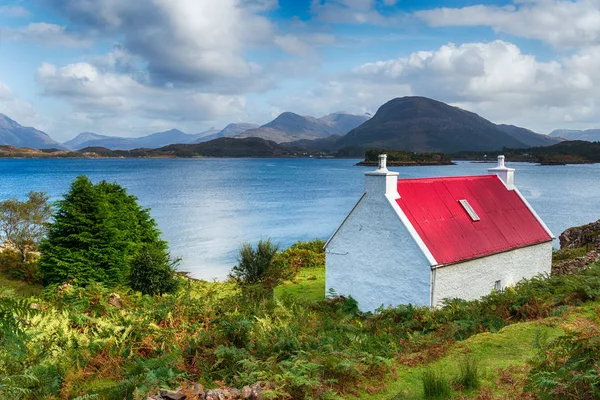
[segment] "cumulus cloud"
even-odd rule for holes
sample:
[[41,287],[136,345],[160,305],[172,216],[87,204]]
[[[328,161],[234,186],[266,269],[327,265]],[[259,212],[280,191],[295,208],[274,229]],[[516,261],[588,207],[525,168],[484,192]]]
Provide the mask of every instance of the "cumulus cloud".
[[344,109],[355,112],[374,112],[382,104],[392,98],[408,95],[417,95],[430,97],[474,111],[495,122],[517,124],[544,132],[576,121],[582,125],[598,123],[597,117],[600,113],[600,94],[596,89],[600,83],[600,46],[584,49],[569,57],[557,61],[541,62],[532,55],[522,53],[516,45],[501,40],[488,43],[469,43],[458,46],[450,43],[434,51],[420,51],[401,58],[362,64],[345,73],[333,76],[316,88],[297,96],[289,96],[282,101],[291,106],[295,104],[315,111],[320,108],[324,112]]
[[91,32],[97,36],[122,37],[122,44],[125,51],[146,61],[150,81],[156,85],[208,85],[212,90],[220,79],[222,83],[234,77],[238,82],[228,87],[238,87],[242,80],[253,80],[261,71],[260,67],[244,58],[245,51],[250,47],[272,42],[274,28],[270,21],[258,12],[275,6],[276,2],[265,0],[224,0],[216,2],[212,0],[142,0],[131,2],[112,0],[51,0],[53,8],[69,19],[74,29]]
[[91,46],[91,41],[66,32],[66,27],[48,23],[41,22],[39,23],[29,23],[26,27],[16,28],[4,28],[5,36],[10,40],[25,41],[43,44],[50,46]]
[[600,0],[515,0],[514,4],[502,7],[478,5],[460,8],[440,8],[416,12],[416,16],[422,19],[432,26],[489,26],[498,32],[502,32],[521,37],[540,40],[561,48],[571,48],[600,43]]
[[184,121],[190,123],[214,119],[221,116],[243,111],[246,101],[244,96],[200,92],[195,90],[175,90],[169,87],[158,87],[148,86],[136,80],[130,75],[101,71],[89,63],[82,62],[59,67],[45,62],[38,70],[36,77],[44,89],[44,94],[68,100],[74,107],[74,112],[79,115],[86,115],[92,120],[129,117],[151,120],[165,120],[174,123]]

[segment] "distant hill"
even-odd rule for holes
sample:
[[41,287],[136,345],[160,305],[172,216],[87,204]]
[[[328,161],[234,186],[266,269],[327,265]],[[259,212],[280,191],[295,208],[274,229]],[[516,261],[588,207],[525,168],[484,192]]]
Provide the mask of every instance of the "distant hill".
[[101,147],[88,147],[80,150],[76,153],[89,155],[94,154],[104,157],[157,157],[155,158],[167,157],[279,157],[296,156],[297,150],[295,149],[285,148],[274,142],[252,137],[239,139],[229,138],[219,138],[207,142],[192,144],[174,144],[155,149],[143,149],[139,148],[131,150],[112,150]]
[[550,146],[561,142],[562,139],[542,134],[536,133],[530,130],[512,125],[498,124],[497,127],[514,138],[529,146],[535,147],[546,146]]
[[134,141],[134,138],[129,138],[101,135],[90,132],[82,132],[74,138],[63,143],[65,145],[73,149],[78,150],[87,147],[99,146],[111,149],[132,149],[137,147]]
[[532,146],[524,141],[532,142],[538,139],[533,132],[527,133],[525,129],[506,127],[502,128],[476,114],[438,101],[423,97],[404,97],[394,99],[382,105],[374,116],[336,142],[336,148],[383,148],[421,152],[454,152],[462,150],[493,150],[505,147],[516,148],[527,148]]
[[187,143],[191,143],[214,134],[219,130],[211,129],[198,134],[188,134],[176,129],[172,129],[168,131],[155,133],[140,137],[134,138],[111,136],[101,135],[89,132],[85,132],[66,142],[64,144],[76,150],[82,149],[88,147],[102,147],[113,150],[131,150],[137,148],[159,148],[170,144]]
[[591,142],[600,141],[600,129],[576,130],[558,129],[551,132],[548,136],[563,138],[567,140],[582,140]]
[[591,143],[586,141],[574,140],[572,141],[564,141],[550,146],[529,148],[526,150],[505,148],[500,151],[461,151],[450,155],[451,158],[457,160],[495,160],[498,155],[505,155],[506,159],[510,161],[533,162],[547,165],[568,164],[600,163],[600,142],[595,142]]
[[349,131],[367,120],[369,116],[364,116],[342,113],[335,113],[319,118],[308,116],[303,116],[290,112],[284,112],[272,121],[257,128],[248,130],[242,133],[239,137],[258,137],[280,143],[289,142],[306,139],[321,139],[333,135],[344,135]]
[[31,127],[25,127],[3,114],[0,114],[0,145],[7,145],[19,147],[25,147],[37,149],[48,149],[52,148],[61,149],[66,149],[66,147],[52,139],[49,135],[41,131]]
[[204,136],[194,141],[194,143],[198,143],[207,141],[223,137],[235,137],[240,135],[244,132],[251,129],[257,128],[260,126],[256,124],[246,123],[230,123],[223,129],[207,136]]

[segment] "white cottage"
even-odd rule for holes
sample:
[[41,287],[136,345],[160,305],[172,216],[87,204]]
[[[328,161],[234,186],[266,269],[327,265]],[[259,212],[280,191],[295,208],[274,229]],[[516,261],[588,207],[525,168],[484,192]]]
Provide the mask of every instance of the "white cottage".
[[541,273],[551,273],[552,233],[514,185],[514,169],[504,166],[504,156],[499,156],[497,166],[488,170],[490,175],[408,179],[398,179],[398,173],[386,169],[386,155],[379,155],[379,169],[365,173],[365,192],[351,211],[326,244],[326,290],[333,289],[340,295],[351,295],[358,303],[362,311],[373,311],[377,307],[411,303],[417,305],[436,306],[445,298],[477,299],[495,289],[500,289]]

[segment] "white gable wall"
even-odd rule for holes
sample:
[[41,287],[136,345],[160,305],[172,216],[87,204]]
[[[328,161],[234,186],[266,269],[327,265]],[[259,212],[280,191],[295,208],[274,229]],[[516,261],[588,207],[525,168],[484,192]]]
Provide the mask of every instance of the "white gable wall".
[[459,263],[437,268],[432,273],[433,297],[433,305],[440,305],[444,298],[462,298],[468,300],[477,299],[490,293],[495,286],[496,281],[500,281],[502,288],[513,285],[524,278],[530,278],[539,274],[551,273],[552,251],[552,241],[538,244]]
[[402,223],[387,197],[382,194],[367,192],[328,243],[326,247],[326,290],[333,288],[338,295],[352,296],[358,303],[361,311],[372,311],[381,306],[405,304],[430,305],[430,264],[411,235]]

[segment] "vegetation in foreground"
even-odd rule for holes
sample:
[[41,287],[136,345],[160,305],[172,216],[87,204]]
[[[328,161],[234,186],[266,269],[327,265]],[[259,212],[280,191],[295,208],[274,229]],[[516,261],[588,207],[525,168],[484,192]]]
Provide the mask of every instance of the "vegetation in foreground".
[[[323,241],[300,242],[282,252],[270,240],[241,246],[239,262],[228,282],[192,281],[173,273],[173,261],[164,250],[150,215],[118,186],[103,183],[94,185],[82,178],[77,180],[63,202],[59,202],[56,216],[42,245],[42,266],[44,257],[57,257],[40,272],[47,287],[15,281],[15,272],[40,265],[9,249],[0,254],[0,300],[0,398],[27,399],[90,398],[113,399],[142,399],[164,387],[174,388],[186,382],[199,382],[208,387],[240,387],[258,382],[268,383],[264,398],[323,399],[358,397],[403,398],[481,398],[597,399],[600,395],[598,325],[600,318],[600,267],[596,266],[573,275],[534,278],[475,301],[451,300],[440,310],[408,305],[366,314],[358,311],[354,299],[341,297],[325,298]],[[482,370],[492,362],[513,368],[508,359],[521,361],[521,371],[505,370],[498,379],[513,383],[501,393],[502,384],[490,385],[488,373]],[[64,242],[74,235],[81,235],[82,246],[68,252]],[[67,272],[68,283],[44,278]],[[64,251],[75,261],[57,262]],[[175,282],[167,289],[159,285],[170,279]],[[513,340],[502,342],[510,332]],[[535,333],[536,349],[530,345]],[[106,216],[120,218],[117,224]],[[453,375],[445,373],[454,366]]]
[[[439,310],[409,306],[386,309],[375,315],[359,313],[351,299],[337,298],[314,300],[288,296],[248,300],[247,294],[235,283],[194,282],[172,295],[157,296],[143,295],[125,288],[107,288],[98,283],[86,287],[49,285],[40,295],[26,298],[9,289],[3,289],[0,299],[0,397],[21,398],[74,398],[85,394],[110,399],[141,398],[164,387],[175,387],[186,381],[199,382],[208,387],[230,386],[237,387],[262,381],[271,385],[265,396],[276,398],[346,398],[367,393],[368,397],[385,388],[404,367],[418,368],[444,355],[455,343],[482,332],[498,332],[510,324],[567,314],[570,306],[600,299],[600,268],[594,267],[577,275],[525,281],[506,291],[493,293],[479,301],[452,301]],[[589,319],[573,322],[573,330],[539,348],[539,353],[531,365],[520,393],[531,393],[530,398],[597,398],[599,385],[595,355],[598,351],[597,330],[599,314],[596,308]],[[477,395],[477,389],[466,390],[450,382],[454,398],[463,393]],[[421,383],[411,389],[421,393]]]

